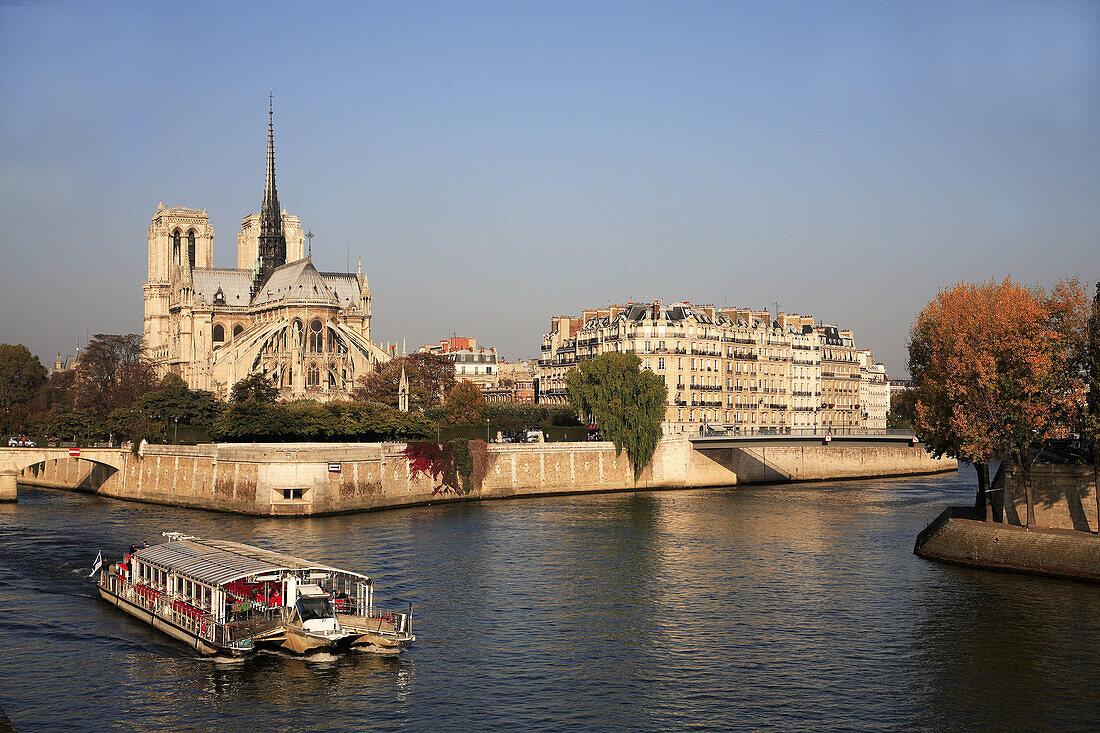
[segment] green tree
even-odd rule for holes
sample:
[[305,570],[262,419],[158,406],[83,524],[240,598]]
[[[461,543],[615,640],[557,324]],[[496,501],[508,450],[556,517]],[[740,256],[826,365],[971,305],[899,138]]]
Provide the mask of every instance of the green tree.
[[890,395],[890,407],[887,417],[887,427],[894,429],[912,430],[916,418],[915,409],[915,393],[910,388]]
[[486,415],[497,428],[508,433],[517,434],[530,430],[543,429],[553,426],[577,426],[582,425],[573,406],[559,405],[529,404],[510,402],[493,402],[486,405]]
[[293,402],[275,404],[252,401],[233,402],[214,421],[213,434],[221,440],[290,441],[302,440],[321,441],[334,440],[372,442],[382,440],[424,439],[435,435],[436,427],[422,415],[417,413],[403,413],[394,408],[376,403],[334,402],[322,404],[312,400],[297,400]]
[[23,418],[23,408],[37,396],[47,381],[47,372],[37,357],[32,354],[24,345],[0,344],[0,407],[4,411],[0,418],[4,423],[0,430],[6,432],[20,428]]
[[45,416],[44,427],[49,434],[64,440],[72,440],[77,441],[90,439],[94,437],[103,437],[106,433],[106,426],[93,410],[56,407]]
[[[163,378],[156,389],[146,393],[133,408],[121,412],[116,418],[122,421],[120,434],[128,435],[132,439],[175,439],[175,433],[180,425],[208,432],[224,406],[213,393],[205,390],[190,390],[180,376],[170,373]],[[151,436],[150,426],[155,426]]]
[[408,356],[395,358],[383,364],[378,364],[374,371],[359,379],[353,394],[355,400],[365,402],[376,402],[397,408],[400,376],[403,368],[409,381],[410,409],[421,411],[442,405],[446,396],[455,385],[454,363],[444,356],[428,353],[417,353]]
[[445,405],[445,413],[447,421],[453,425],[477,425],[486,421],[486,402],[483,395],[476,385],[469,382],[461,382],[451,389]]
[[661,426],[665,413],[667,390],[662,377],[650,371],[641,369],[641,361],[635,354],[609,353],[582,362],[567,374],[567,392],[571,403],[581,416],[588,416],[595,421],[605,438],[614,442],[617,454],[621,454],[624,447],[631,462],[636,482],[652,458],[662,434]]
[[231,389],[230,403],[253,402],[267,404],[274,404],[278,397],[279,392],[278,388],[271,379],[260,373],[254,373],[236,382]]

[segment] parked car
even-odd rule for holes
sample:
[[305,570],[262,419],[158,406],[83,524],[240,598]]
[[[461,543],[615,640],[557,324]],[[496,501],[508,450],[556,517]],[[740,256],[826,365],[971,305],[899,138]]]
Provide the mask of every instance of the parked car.
[[8,447],[36,447],[36,443],[34,441],[23,436],[12,436],[8,442]]

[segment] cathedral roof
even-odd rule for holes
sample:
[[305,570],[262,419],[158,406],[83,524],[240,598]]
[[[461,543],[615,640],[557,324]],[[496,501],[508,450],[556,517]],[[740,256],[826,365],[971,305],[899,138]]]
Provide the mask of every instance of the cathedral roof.
[[321,276],[341,306],[345,308],[353,304],[358,304],[361,297],[361,291],[356,273],[321,272]]
[[249,270],[222,268],[197,268],[192,270],[192,282],[196,301],[200,298],[209,305],[222,304],[222,297],[217,297],[219,290],[224,300],[224,304],[231,306],[245,306],[249,304],[253,273]]
[[341,305],[336,296],[319,273],[308,259],[302,259],[277,267],[257,292],[252,302],[253,305],[264,305],[286,300],[307,300],[335,305]]

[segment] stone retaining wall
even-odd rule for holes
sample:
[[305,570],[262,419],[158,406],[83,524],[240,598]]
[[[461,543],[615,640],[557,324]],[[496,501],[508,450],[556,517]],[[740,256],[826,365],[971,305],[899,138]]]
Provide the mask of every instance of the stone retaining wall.
[[928,559],[994,570],[1032,573],[1100,582],[1100,537],[1090,533],[1061,529],[1033,529],[1029,531],[1019,526],[977,521],[973,508],[948,508],[918,536],[914,553]]
[[88,490],[116,498],[260,515],[312,515],[414,505],[432,502],[657,488],[677,488],[927,473],[957,469],[955,461],[933,461],[921,447],[764,447],[695,450],[686,438],[662,439],[650,464],[635,483],[627,454],[617,455],[611,443],[492,444],[476,456],[475,474],[483,479],[469,494],[436,493],[434,482],[426,475],[414,476],[404,456],[405,444],[225,444],[194,446],[145,446],[138,455],[124,453],[117,473],[105,465],[93,469],[79,459],[61,459],[22,471],[21,484]]
[[[1097,527],[1097,512],[1093,465],[1076,465],[1036,463],[1031,472],[1033,501],[1037,526],[1086,531],[1095,531]],[[1009,523],[1022,526],[1026,517],[1026,498],[1018,471],[1009,464],[1003,464],[991,484],[994,489],[1004,489],[1006,518]]]

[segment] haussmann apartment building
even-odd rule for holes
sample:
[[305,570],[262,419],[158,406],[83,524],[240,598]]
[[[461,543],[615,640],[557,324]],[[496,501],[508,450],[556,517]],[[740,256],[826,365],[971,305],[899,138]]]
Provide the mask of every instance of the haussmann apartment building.
[[677,302],[667,306],[657,301],[585,310],[580,317],[553,316],[550,332],[544,335],[538,369],[537,401],[549,404],[566,404],[565,374],[579,362],[611,351],[637,354],[644,367],[662,376],[668,389],[664,433],[722,430],[740,434],[842,434],[885,430],[889,388],[884,366],[874,363],[870,351],[857,351],[852,332],[816,322],[813,317],[748,309]]

